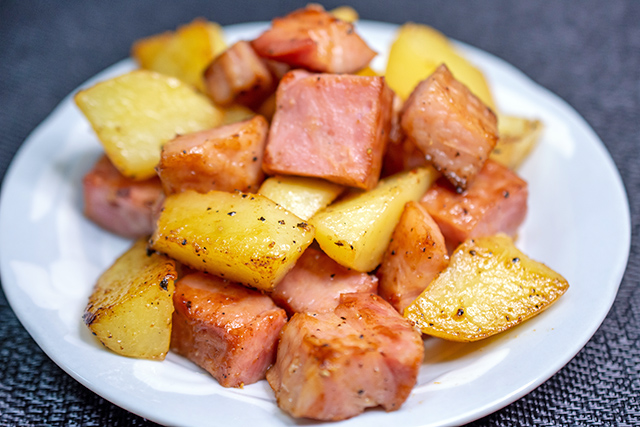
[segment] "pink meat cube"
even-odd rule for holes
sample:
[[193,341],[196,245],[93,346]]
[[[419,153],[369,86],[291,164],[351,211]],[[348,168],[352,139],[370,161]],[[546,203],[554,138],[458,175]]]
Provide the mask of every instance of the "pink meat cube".
[[83,180],[84,211],[85,216],[104,229],[124,237],[131,238],[143,237],[152,233],[154,229],[154,208],[163,195],[162,186],[157,176],[146,180],[138,181],[123,176],[113,165],[106,156],[102,156],[93,167],[85,176]]
[[277,18],[272,21],[272,27],[251,43],[253,47],[260,56],[286,63],[297,68],[305,68],[312,71],[334,73],[353,73],[365,67],[376,54],[355,32],[352,24],[340,20],[324,10],[321,5],[309,5],[305,8],[297,10],[282,18]]
[[180,136],[169,142],[163,148],[160,161],[156,169],[167,194],[191,190],[203,193],[213,190],[228,191],[256,191],[264,178],[261,167],[268,129],[268,122],[261,116],[255,116],[250,119],[212,129]]
[[426,193],[421,202],[436,222],[445,238],[449,252],[468,238],[492,235],[501,232],[514,236],[524,220],[527,210],[528,186],[517,174],[506,167],[492,160],[488,160],[469,188],[460,194],[444,179],[438,179]]
[[279,407],[293,416],[333,421],[346,419],[359,414],[369,407],[381,406],[388,411],[397,410],[407,398],[416,381],[423,358],[424,349],[420,333],[392,307],[379,296],[372,294],[342,294],[340,303],[333,313],[296,313],[282,331],[275,365],[267,372],[267,379],[275,393]]
[[264,100],[275,91],[277,83],[264,60],[257,55],[249,43],[245,41],[239,41],[215,58],[205,71],[204,76],[207,91],[215,103],[226,106],[235,102],[251,108],[258,108]]
[[197,272],[185,276],[177,282],[173,299],[175,310],[172,323],[171,349],[183,355],[207,371],[224,387],[241,387],[264,378],[267,369],[275,360],[276,350],[279,334],[287,319],[285,311],[277,307],[269,297],[258,292],[215,276]]
[[405,103],[401,119],[401,125],[406,134],[425,155],[428,160],[451,181],[458,191],[464,190],[473,180],[488,158],[498,139],[496,115],[466,87],[455,79],[443,63],[428,79],[419,83]]
[[333,260],[320,250],[308,248],[296,263],[292,270],[279,282],[271,296],[278,305],[286,309],[288,313],[303,312],[332,312],[339,303],[341,293],[377,293],[378,277],[364,273],[360,273],[342,266]]
[[449,259],[445,240],[438,226],[429,214],[424,206],[416,202],[408,202],[392,235],[391,241],[385,253],[380,267],[377,272],[380,281],[379,286],[379,294],[395,307],[400,313],[416,299],[439,273],[448,265]]
[[266,173],[311,176],[322,178],[341,184],[366,189],[372,189],[378,182],[383,155],[390,130],[393,98],[393,92],[386,84],[383,77],[369,77],[349,75],[312,74],[302,70],[294,70],[283,77],[276,93],[276,108],[268,138],[263,166]]

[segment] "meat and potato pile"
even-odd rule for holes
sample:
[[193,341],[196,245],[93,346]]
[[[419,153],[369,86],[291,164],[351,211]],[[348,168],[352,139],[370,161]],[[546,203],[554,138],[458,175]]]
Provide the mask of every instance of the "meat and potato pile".
[[238,387],[267,378],[282,409],[294,417],[341,421],[378,405],[389,411],[400,409],[415,384],[423,358],[422,334],[460,341],[474,341],[505,330],[543,311],[569,288],[563,277],[518,251],[512,241],[527,212],[528,186],[514,170],[531,150],[542,128],[540,122],[498,114],[483,74],[458,54],[445,36],[430,28],[414,24],[402,26],[392,47],[385,76],[368,67],[375,53],[355,31],[356,12],[348,7],[329,12],[314,4],[275,20],[261,36],[226,47],[221,27],[200,19],[171,32],[136,41],[131,52],[142,68],[81,91],[74,97],[104,146],[105,154],[83,180],[85,216],[107,230],[138,241],[100,277],[85,311],[84,322],[106,347],[125,356],[163,360],[169,348],[195,362],[226,387]]

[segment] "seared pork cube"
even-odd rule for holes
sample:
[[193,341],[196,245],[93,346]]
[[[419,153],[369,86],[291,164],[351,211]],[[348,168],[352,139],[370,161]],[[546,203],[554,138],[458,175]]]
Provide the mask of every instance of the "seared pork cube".
[[279,282],[271,296],[277,305],[286,309],[288,313],[303,312],[332,312],[339,303],[341,294],[362,292],[367,293],[377,293],[378,277],[355,271],[340,265],[321,251],[313,248],[308,248],[296,263],[292,270]]
[[259,57],[247,41],[239,41],[215,58],[204,72],[206,90],[216,104],[223,106],[227,106],[233,103],[238,103],[254,109],[260,106],[275,90],[277,83],[265,61]]
[[224,387],[241,387],[263,379],[267,369],[275,360],[278,336],[287,319],[285,311],[277,307],[269,297],[261,293],[212,275],[198,272],[186,275],[177,282],[173,299],[175,308],[172,324],[171,349],[186,357],[207,371]]
[[393,92],[386,84],[383,77],[370,77],[350,75],[312,74],[302,70],[294,70],[283,77],[276,93],[276,111],[273,118],[266,147],[263,168],[266,173],[317,177],[341,184],[366,189],[372,189],[378,183],[382,160],[391,123]]
[[312,71],[334,73],[353,73],[367,66],[376,53],[370,49],[361,37],[355,33],[353,25],[338,19],[319,5],[309,5],[305,8],[297,10],[284,17],[273,19],[271,28],[250,43],[260,56],[286,63],[297,68],[304,68]]
[[496,115],[465,86],[454,78],[444,63],[427,79],[419,83],[405,103],[401,118],[401,126],[408,137],[413,140],[429,161],[448,178],[458,191],[463,191],[473,180],[488,158],[498,139],[497,122]]
[[388,411],[397,410],[407,398],[417,379],[418,372],[422,362],[424,350],[420,333],[390,305],[379,296],[372,294],[355,293],[342,295],[340,303],[333,313],[297,313],[282,330],[276,363],[267,373],[267,379],[275,393],[279,407],[294,417],[305,417],[320,420],[343,420],[359,414],[369,407],[381,406]]
[[160,181],[157,177],[139,181],[123,176],[104,154],[86,175],[83,180],[84,212],[86,217],[104,229],[127,238],[137,238],[146,236],[152,233],[154,229],[154,207],[163,195],[163,191]]
[[261,166],[269,126],[265,118],[258,115],[250,119],[212,129],[179,136],[165,145],[162,150],[160,162],[156,168],[165,191],[169,194],[190,190],[205,193],[212,190],[229,191],[233,190],[256,192],[264,178]]
[[413,141],[408,138],[404,138],[396,141],[390,140],[387,146],[387,149],[383,158],[383,163],[381,176],[386,177],[404,171],[410,170],[429,165],[423,152],[417,147]]
[[421,202],[436,222],[445,238],[449,252],[453,251],[458,245],[469,238],[493,235],[502,232],[514,237],[525,218],[527,210],[528,186],[517,174],[506,167],[492,160],[488,160],[469,188],[460,194],[444,179],[438,179],[425,194]]
[[448,264],[449,259],[445,240],[439,228],[424,206],[416,202],[407,203],[393,234],[389,245],[377,274],[380,280],[379,285],[379,294],[395,307],[400,313],[415,300],[431,282]]

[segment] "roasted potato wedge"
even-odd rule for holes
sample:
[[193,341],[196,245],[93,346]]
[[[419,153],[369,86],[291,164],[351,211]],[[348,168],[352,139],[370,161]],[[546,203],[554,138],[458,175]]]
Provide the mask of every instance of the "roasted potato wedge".
[[343,192],[344,187],[340,185],[316,178],[289,176],[274,176],[264,181],[258,192],[260,194],[270,199],[302,219],[306,220],[310,218],[318,211],[327,206]]
[[490,108],[495,111],[495,104],[488,84],[482,72],[459,54],[448,38],[434,28],[420,24],[408,23],[401,27],[390,49],[385,76],[388,84],[402,99],[406,100],[417,84],[433,73],[440,64],[445,63],[456,79],[465,85]]
[[513,170],[517,169],[528,155],[536,144],[542,132],[544,127],[542,122],[538,120],[531,120],[520,117],[498,114],[498,127],[499,139],[490,156],[490,158]]
[[270,291],[283,276],[290,270],[314,237],[314,228],[295,215],[264,196],[255,194],[214,191],[204,194],[187,191],[182,193],[170,195],[166,199],[150,244],[152,248],[196,269],[217,275],[261,290]]
[[161,146],[178,135],[216,127],[222,122],[223,113],[204,96],[177,79],[146,70],[138,70],[97,84],[90,88],[82,90],[75,95],[75,102],[88,119],[105,149],[107,156],[122,174],[133,179],[146,179],[155,175],[155,167],[159,161]]
[[569,284],[562,276],[543,264],[529,258],[515,247],[511,238],[503,234],[493,236],[471,239],[460,245],[453,254],[449,265],[404,312],[404,317],[412,321],[426,334],[454,341],[468,342],[483,339],[513,327],[545,310],[568,289]]
[[251,118],[257,114],[248,108],[244,106],[237,104],[232,105],[224,108],[223,111],[224,116],[221,125],[225,125],[240,122]]
[[227,48],[222,29],[219,25],[200,18],[180,27],[174,32],[167,32],[142,39],[136,41],[132,47],[132,56],[140,64],[141,68],[150,70],[175,77],[204,91],[203,71],[216,56]]
[[318,212],[310,219],[310,223],[316,227],[316,240],[326,254],[342,265],[360,272],[370,272],[378,266],[388,245],[392,233],[401,215],[405,205],[408,201],[420,199],[439,174],[432,167],[425,167],[397,174],[380,181],[375,189],[365,192],[357,192],[337,202]]
[[138,358],[151,359],[164,359],[170,345],[174,285],[177,275],[175,262],[164,255],[147,252],[147,239],[143,238],[135,242],[131,248],[115,261],[113,265],[100,276],[83,315],[83,321],[104,346],[121,355]]

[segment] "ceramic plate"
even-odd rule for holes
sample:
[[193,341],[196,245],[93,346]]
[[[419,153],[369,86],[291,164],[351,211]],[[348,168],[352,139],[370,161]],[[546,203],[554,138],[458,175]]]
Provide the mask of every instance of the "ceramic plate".
[[[396,425],[409,426],[432,426],[464,423],[489,414],[527,394],[564,366],[586,343],[606,316],[614,299],[626,265],[630,241],[629,207],[621,179],[603,144],[584,120],[567,104],[500,59],[466,45],[458,44],[467,57],[485,72],[493,88],[499,109],[506,113],[541,119],[546,127],[539,145],[519,171],[530,184],[529,214],[520,232],[518,245],[526,254],[551,266],[567,278],[571,286],[568,292],[548,310],[522,325],[490,339],[474,344],[450,343],[435,339],[425,340],[426,356],[414,391],[400,410],[389,413],[374,409],[339,424],[346,426]],[[82,217],[81,179],[102,152],[92,130],[69,96],[27,139],[12,164],[4,182],[0,211],[0,264],[5,293],[17,316],[42,349],[63,369],[87,387],[117,405],[156,422],[171,425],[238,425],[285,426],[299,423],[279,410],[265,380],[241,389],[224,389],[203,371],[178,355],[170,354],[164,362],[142,361],[118,356],[104,349],[82,324],[81,315],[95,280],[131,242],[108,234]],[[366,21],[358,24],[359,31],[380,54],[375,60],[373,68],[384,69],[386,52],[397,26]],[[228,42],[253,38],[265,28],[264,22],[226,27]],[[83,87],[135,68],[132,60],[125,60],[100,73]]]

